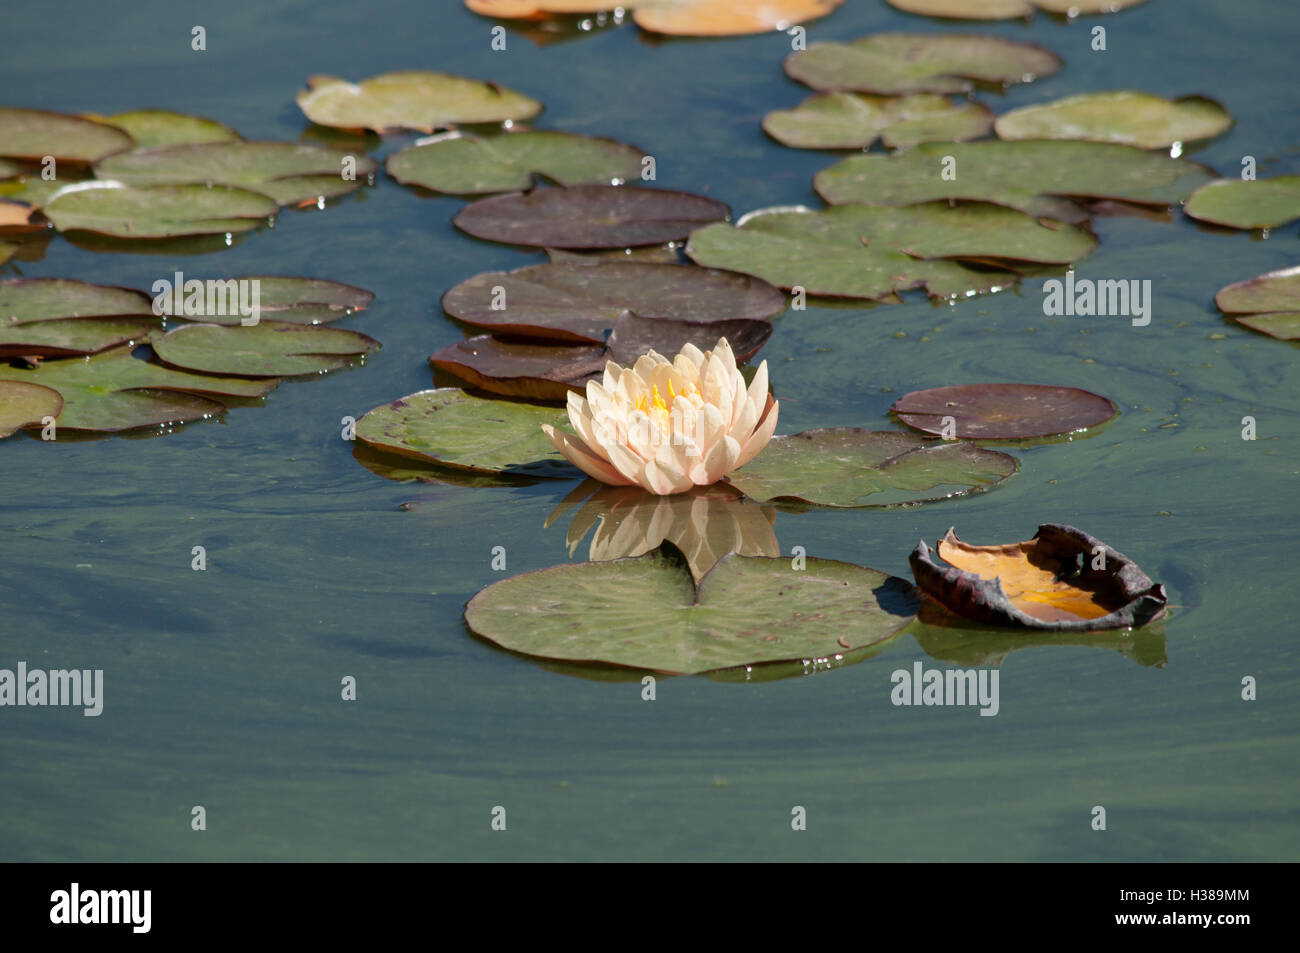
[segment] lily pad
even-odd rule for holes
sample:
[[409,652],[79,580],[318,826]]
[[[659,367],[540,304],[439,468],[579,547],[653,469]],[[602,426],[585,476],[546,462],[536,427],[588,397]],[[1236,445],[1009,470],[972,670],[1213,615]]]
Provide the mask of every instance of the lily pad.
[[126,239],[144,239],[245,232],[263,225],[278,209],[277,201],[260,193],[220,185],[210,186],[193,184],[134,188],[107,182],[87,182],[58,192],[44,208],[44,212],[60,231],[84,230]]
[[993,114],[986,106],[972,102],[954,104],[942,95],[918,94],[901,97],[886,97],[844,92],[830,92],[811,96],[793,110],[777,110],[764,116],[763,128],[770,136],[789,147],[816,149],[866,149],[879,137],[888,148],[905,148],[922,142],[967,140],[982,137],[993,127]]
[[373,409],[356,422],[356,438],[376,449],[458,470],[480,473],[506,473],[537,477],[571,478],[577,473],[541,430],[542,423],[567,428],[567,414],[564,409],[474,396],[456,388],[441,388],[415,393]]
[[459,321],[498,332],[570,342],[604,343],[605,334],[628,309],[645,318],[670,318],[701,322],[734,318],[765,319],[784,311],[788,303],[785,294],[759,278],[714,269],[630,261],[583,262],[571,261],[529,266],[508,272],[485,272],[455,286],[443,296],[441,304],[448,315]]
[[[929,434],[968,439],[1018,439],[1080,432],[1107,422],[1118,414],[1118,407],[1107,398],[1079,388],[1015,383],[997,383],[949,386],[911,392],[896,400],[891,409],[904,424]],[[945,417],[952,419],[952,431],[945,433]]]
[[570,391],[582,391],[587,380],[597,380],[609,356],[604,346],[542,344],[525,341],[507,341],[488,335],[480,335],[442,348],[428,358],[434,368],[451,374],[482,390],[492,393],[538,401],[564,401]]
[[[1120,144],[1060,141],[987,142],[923,144],[899,154],[851,156],[817,174],[813,182],[817,192],[830,204],[861,203],[876,205],[904,205],[942,199],[994,202],[1035,215],[1075,223],[1086,219],[1088,213],[1069,199],[1111,199],[1138,204],[1167,205],[1181,201],[1214,175],[1197,163]],[[952,178],[943,177],[944,168],[951,168]]]
[[[257,282],[260,319],[305,325],[326,324],[343,318],[367,307],[374,297],[373,293],[357,287],[323,279],[287,276],[252,275],[219,280],[225,282]],[[200,315],[182,314],[180,304],[174,304],[175,317],[222,325],[242,325],[243,316],[236,307],[216,308],[229,312],[225,314],[209,313],[205,299],[205,311]],[[185,296],[180,295],[180,302],[184,304]]]
[[1074,18],[1082,14],[1110,13],[1141,3],[1145,0],[1031,0],[940,0],[887,0],[892,6],[909,13],[954,19],[997,20],[1030,17],[1036,8]]
[[779,210],[746,216],[737,226],[713,225],[693,232],[686,253],[700,265],[751,273],[783,288],[803,287],[809,294],[879,299],[919,286],[935,297],[963,295],[1010,286],[1018,277],[1010,271],[980,271],[948,259],[960,257],[1061,263],[1086,256],[1097,243],[1091,235],[1068,226],[1050,227],[1022,213],[990,204],[974,204],[950,207],[945,202],[899,208],[846,205],[817,212]]
[[763,501],[786,501],[828,507],[893,507],[946,499],[988,489],[1017,472],[1017,460],[1006,454],[958,442],[940,441],[895,431],[871,431],[849,427],[814,430],[787,436],[776,435],[755,459],[730,475],[730,482],[749,497]]
[[597,561],[639,556],[658,548],[666,539],[684,555],[696,583],[723,557],[733,552],[745,556],[780,557],[780,546],[772,528],[776,515],[775,508],[754,503],[726,484],[704,485],[673,496],[659,496],[633,486],[607,486],[589,478],[569,494],[545,521],[549,527],[577,502],[585,499],[575,515],[565,537],[570,558],[589,531],[595,527],[587,558]]
[[1000,115],[995,122],[996,133],[1002,140],[1037,140],[1058,139],[1129,144],[1143,149],[1164,149],[1176,144],[1213,138],[1231,127],[1234,121],[1221,104],[1205,97],[1193,96],[1172,100],[1146,93],[1131,91],[1086,93],[1043,104],[1024,107]]
[[299,92],[296,102],[310,121],[323,126],[352,129],[371,129],[378,132],[395,129],[410,129],[431,133],[436,129],[455,124],[498,123],[528,119],[542,111],[541,103],[500,85],[431,71],[410,70],[385,73],[356,84],[331,76],[313,76],[308,79],[309,89]]
[[46,416],[57,418],[63,407],[63,399],[57,391],[34,383],[11,380],[0,380],[0,438],[8,437],[23,427],[39,425]]
[[1220,290],[1216,296],[1216,303],[1223,312],[1233,316],[1239,324],[1281,340],[1300,340],[1300,265],[1268,273],[1246,281],[1235,283]]
[[612,140],[551,131],[525,131],[482,137],[459,134],[438,136],[435,141],[416,144],[388,157],[386,171],[399,182],[449,194],[479,194],[523,190],[533,187],[535,175],[542,175],[560,185],[615,184],[639,178],[645,153],[639,148]]
[[645,317],[626,311],[617,321],[606,344],[610,360],[624,366],[633,366],[639,357],[653,350],[665,356],[676,355],[689,343],[703,352],[711,350],[720,338],[726,337],[739,366],[753,358],[769,339],[773,329],[769,322],[745,318],[703,322]]
[[1026,82],[1055,73],[1062,66],[1062,60],[1046,48],[990,36],[970,34],[941,34],[877,33],[846,43],[815,43],[806,50],[790,54],[783,64],[788,75],[814,89],[892,95],[923,92],[946,94],[969,92],[975,82],[1003,84]]
[[265,377],[295,376],[320,373],[348,365],[379,346],[379,342],[368,336],[351,330],[264,320],[253,326],[233,327],[205,324],[182,326],[153,341],[154,352],[167,364],[195,372]]
[[134,358],[131,346],[122,346],[82,359],[50,361],[30,370],[0,365],[0,381],[24,381],[43,385],[57,391],[66,402],[57,420],[60,429],[114,432],[215,416],[226,406],[211,397],[263,398],[280,382],[276,380],[244,380],[187,374]]
[[652,0],[645,2],[634,1],[629,5],[635,7],[633,18],[637,25],[647,31],[661,34],[687,36],[731,36],[788,30],[791,26],[825,16],[841,5],[845,0],[765,0],[761,4],[749,0]]
[[[294,205],[342,195],[352,191],[378,169],[378,164],[367,156],[340,150],[294,143],[233,141],[229,142],[187,143],[153,148],[115,155],[96,163],[94,172],[98,178],[134,186],[179,185],[189,183],[210,183],[248,189],[269,196],[281,205]],[[355,178],[344,179],[342,173],[348,160],[355,164]]]
[[161,322],[157,317],[145,318],[74,318],[13,324],[0,323],[0,358],[23,356],[37,356],[54,357],[91,354],[129,342],[140,344],[148,341],[151,335],[160,330]]
[[871,568],[809,557],[803,570],[792,570],[790,559],[726,555],[696,586],[681,554],[668,545],[658,551],[634,558],[552,567],[503,580],[480,591],[466,606],[465,619],[473,633],[511,650],[545,658],[604,663],[664,673],[695,674],[741,665],[838,655],[889,639],[912,619],[917,606],[910,585]]
[[107,117],[106,121],[126,131],[141,149],[186,143],[231,142],[238,141],[242,138],[236,131],[212,119],[164,110],[148,109],[120,113]]
[[730,211],[722,202],[689,193],[629,186],[588,185],[565,188],[541,188],[528,192],[509,193],[471,203],[453,218],[453,223],[466,233],[483,239],[511,244],[564,248],[615,248],[660,244],[685,238],[697,226],[725,219]]
[[0,327],[52,319],[127,316],[152,316],[151,299],[140,291],[114,286],[99,285],[71,279],[37,278],[33,279],[11,279],[0,281]]
[[1099,630],[1141,626],[1165,614],[1167,601],[1163,587],[1146,576],[1135,563],[1109,546],[1072,526],[1044,523],[1030,541],[1000,546],[974,546],[960,541],[951,528],[937,546],[937,556],[950,565],[941,565],[922,540],[908,559],[918,586],[925,594],[956,615],[986,624],[1054,630]]
[[58,162],[91,163],[113,153],[134,148],[136,143],[127,132],[110,124],[85,118],[40,110],[0,107],[0,155],[39,162],[46,156],[53,156]]
[[1300,217],[1300,176],[1291,175],[1259,180],[1245,180],[1227,179],[1210,182],[1194,191],[1183,206],[1186,214],[1198,220],[1239,229],[1257,229],[1281,226]]

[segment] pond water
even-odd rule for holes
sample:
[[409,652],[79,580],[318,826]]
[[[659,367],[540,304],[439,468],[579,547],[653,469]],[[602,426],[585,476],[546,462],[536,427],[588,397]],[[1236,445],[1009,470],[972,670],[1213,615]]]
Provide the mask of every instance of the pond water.
[[[1287,553],[1296,529],[1300,385],[1296,347],[1228,324],[1212,304],[1219,287],[1297,262],[1296,226],[1260,236],[1201,229],[1185,218],[1099,217],[1100,244],[1079,275],[1152,280],[1153,319],[1044,317],[1039,283],[946,306],[912,293],[901,307],[816,306],[780,316],[766,350],[785,433],[832,424],[887,428],[890,402],[918,387],[1001,380],[1081,386],[1113,398],[1123,415],[1089,438],[1015,449],[1022,471],[989,493],[911,508],[777,515],[779,545],[907,576],[910,549],[952,527],[979,544],[1027,539],[1041,522],[1073,523],[1122,550],[1168,588],[1175,610],[1157,630],[1095,643],[905,632],[870,659],[809,676],[750,683],[665,677],[648,703],[639,682],[577,677],[475,640],[461,621],[464,602],[493,580],[491,549],[505,546],[510,575],[567,561],[564,520],[542,527],[572,482],[497,489],[389,481],[360,466],[340,436],[340,419],[431,385],[425,356],[461,336],[436,304],[445,289],[475,273],[541,261],[541,256],[460,236],[449,223],[462,201],[418,195],[381,175],[376,186],[321,210],[289,212],[228,250],[198,255],[101,253],[55,240],[42,260],[9,265],[4,275],[57,276],[145,288],[178,270],[201,276],[269,272],[333,278],[375,291],[374,305],[344,323],[383,342],[363,366],[279,388],[265,403],[156,438],[42,441],[19,435],[0,446],[0,666],[103,668],[104,714],[88,719],[75,709],[6,708],[0,715],[0,858],[11,860],[689,859],[982,860],[1297,860],[1300,669]],[[783,34],[725,40],[655,40],[629,26],[543,47],[511,32],[506,52],[490,50],[490,24],[452,2],[131,3],[129,11],[73,0],[55,18],[37,4],[6,11],[9,45],[0,68],[7,105],[105,113],[152,106],[212,116],[252,138],[296,140],[308,126],[292,100],[308,74],[363,77],[398,68],[429,68],[499,81],[546,103],[537,125],[631,141],[657,157],[658,186],[710,194],[734,209],[816,202],[810,178],[836,156],[783,148],[763,136],[760,117],[805,95],[779,68],[790,42]],[[1156,0],[1110,18],[960,26],[899,14],[880,0],[855,0],[810,28],[810,40],[848,39],[876,30],[978,30],[1040,43],[1066,59],[1060,74],[986,99],[996,111],[1094,89],[1216,96],[1238,124],[1192,157],[1232,176],[1249,153],[1263,176],[1299,172],[1293,44],[1300,8],[1262,0]],[[999,663],[1000,711],[892,706],[892,671]],[[207,27],[207,52],[190,50],[191,26]],[[357,701],[340,701],[340,679],[357,678]],[[1107,27],[1107,51],[1089,49],[1094,25]],[[493,807],[507,807],[508,831],[490,830]],[[807,808],[807,831],[791,832],[793,806]],[[207,831],[191,831],[192,806],[206,807]],[[1241,700],[1243,677],[1258,679],[1258,701]],[[191,571],[193,546],[206,547],[208,570]],[[1107,831],[1091,830],[1093,806],[1107,808]],[[1258,440],[1241,439],[1243,416],[1257,418]],[[411,140],[391,136],[380,157]]]

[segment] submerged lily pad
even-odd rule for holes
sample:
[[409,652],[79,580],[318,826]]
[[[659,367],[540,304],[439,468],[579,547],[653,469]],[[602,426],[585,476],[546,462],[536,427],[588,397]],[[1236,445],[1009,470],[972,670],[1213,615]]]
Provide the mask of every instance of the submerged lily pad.
[[1223,312],[1233,316],[1239,324],[1281,340],[1300,340],[1300,265],[1264,274],[1249,280],[1232,284],[1220,290],[1216,296],[1216,303]]
[[1144,149],[1160,149],[1183,143],[1213,138],[1231,127],[1234,121],[1221,104],[1202,96],[1189,96],[1175,100],[1137,91],[1112,91],[1081,94],[1042,104],[1024,107],[999,115],[995,125],[996,134],[1003,140],[1037,140],[1058,139],[1129,144]]
[[331,76],[313,76],[308,79],[309,89],[299,92],[296,102],[310,121],[323,126],[352,129],[371,129],[377,132],[396,129],[410,129],[432,133],[435,129],[455,124],[498,123],[531,118],[542,110],[539,102],[500,85],[431,71],[410,70],[385,73],[356,84]]
[[1214,224],[1240,229],[1255,229],[1276,227],[1300,218],[1300,176],[1292,175],[1259,180],[1245,180],[1227,179],[1210,182],[1194,191],[1184,204],[1184,211],[1193,218]]
[[877,33],[846,43],[815,43],[806,50],[790,54],[783,64],[788,75],[814,89],[892,95],[923,92],[947,94],[968,92],[974,81],[1003,84],[1026,82],[1055,73],[1062,65],[1061,59],[1046,48],[990,36],[966,34]]
[[63,407],[63,399],[59,393],[51,388],[30,382],[11,380],[0,380],[0,438],[8,437],[23,427],[39,425],[45,417],[57,418]]
[[793,110],[777,110],[764,116],[763,128],[770,136],[787,146],[816,149],[866,149],[879,138],[888,148],[903,148],[923,142],[968,140],[984,136],[993,126],[993,114],[986,106],[972,102],[954,104],[942,95],[918,94],[901,97],[884,97],[857,93],[829,92],[811,96]]
[[[1015,383],[995,383],[949,386],[911,392],[896,400],[891,409],[904,424],[929,434],[968,439],[1019,439],[1079,432],[1105,423],[1118,414],[1118,407],[1107,398],[1079,388]],[[945,432],[945,418],[952,418],[952,430]]]
[[14,324],[0,323],[0,358],[20,356],[38,356],[53,357],[95,353],[127,342],[144,343],[154,333],[160,330],[161,322],[157,317],[142,318],[70,318]]
[[188,370],[212,374],[277,377],[322,373],[352,363],[379,346],[379,342],[368,336],[351,330],[273,321],[262,321],[253,326],[239,327],[198,324],[179,327],[152,342],[154,350],[165,363]]
[[607,486],[589,478],[567,496],[547,518],[545,525],[549,527],[577,502],[585,499],[566,532],[566,544],[571,558],[588,531],[595,527],[587,558],[597,561],[639,556],[658,548],[666,539],[684,555],[696,583],[722,558],[731,553],[747,556],[780,557],[780,546],[772,528],[776,515],[775,508],[754,503],[726,484],[698,486],[686,492],[670,496],[659,496],[633,486]]
[[455,286],[443,296],[441,304],[446,313],[458,321],[504,333],[561,341],[603,343],[605,335],[624,311],[632,311],[644,318],[670,318],[701,322],[736,318],[765,319],[780,313],[788,306],[785,294],[759,278],[720,270],[630,261],[586,262],[566,261],[524,267],[513,271],[482,273]]
[[471,203],[453,218],[455,226],[475,237],[502,243],[562,248],[615,248],[660,244],[685,238],[697,226],[727,218],[728,206],[711,198],[682,192],[626,186],[589,185],[566,188],[542,188],[527,192],[509,193]]
[[125,316],[129,315],[152,316],[151,299],[140,291],[114,286],[99,285],[72,279],[36,278],[32,279],[12,279],[0,281],[0,326],[64,318]]
[[386,171],[399,182],[449,194],[484,194],[528,189],[534,185],[534,175],[541,175],[560,185],[615,184],[639,177],[645,153],[639,148],[612,140],[551,131],[525,131],[482,137],[459,134],[437,137],[436,141],[415,144],[387,158]]
[[[378,164],[367,156],[343,150],[294,143],[233,141],[229,142],[187,143],[159,147],[115,155],[96,163],[95,172],[99,179],[121,182],[129,186],[179,185],[189,183],[210,183],[249,189],[271,197],[281,205],[293,205],[342,195],[352,191],[378,169]],[[345,179],[342,174],[349,159],[354,165],[355,178]]]
[[1053,13],[1075,17],[1082,14],[1110,13],[1141,3],[1145,0],[950,0],[949,0],[886,0],[893,6],[905,12],[954,19],[995,20],[1019,18],[1031,16],[1037,8]]
[[667,546],[636,558],[551,567],[503,580],[480,591],[466,606],[465,619],[472,632],[508,649],[544,658],[603,663],[665,673],[695,674],[742,665],[839,655],[887,640],[912,620],[917,604],[908,583],[866,567],[809,557],[803,570],[792,570],[790,559],[729,555],[720,560],[696,587],[681,554]]
[[244,380],[204,376],[177,371],[134,358],[128,345],[107,350],[87,358],[51,361],[29,370],[0,365],[0,379],[41,384],[57,391],[64,400],[64,407],[57,420],[60,429],[114,432],[214,416],[224,410],[226,406],[211,397],[261,398],[277,386],[278,380]]
[[567,428],[567,414],[563,409],[510,401],[477,397],[457,388],[441,388],[415,393],[373,409],[356,422],[356,438],[378,450],[421,460],[449,468],[480,473],[504,473],[547,477],[568,478],[577,474],[540,428],[544,423]]
[[788,436],[776,435],[755,459],[730,475],[730,482],[752,499],[765,501],[782,500],[827,507],[892,507],[946,499],[986,489],[1014,474],[1019,467],[1015,457],[959,442],[938,441],[896,431],[869,431],[849,426],[808,431]]
[[50,155],[60,162],[94,162],[108,155],[135,147],[136,143],[128,133],[114,125],[85,118],[40,110],[0,107],[0,155],[39,162]]
[[[834,205],[857,202],[875,205],[904,205],[941,199],[991,202],[1065,222],[1082,222],[1088,214],[1070,199],[1111,199],[1139,204],[1168,205],[1185,199],[1196,187],[1214,178],[1210,170],[1190,161],[1119,144],[1061,141],[988,142],[923,144],[900,154],[851,156],[817,174],[813,184],[822,198]],[[951,178],[944,178],[944,169],[951,169]]]
[[941,565],[922,540],[908,559],[918,586],[925,594],[958,616],[987,624],[1041,629],[1094,630],[1141,626],[1165,614],[1167,602],[1163,586],[1155,583],[1124,555],[1073,526],[1044,523],[1032,540],[1009,545],[975,546],[959,541],[951,528],[937,546],[937,556],[950,565]]
[[136,147],[141,149],[185,143],[229,142],[238,141],[242,138],[236,131],[212,119],[164,110],[148,109],[120,113],[107,117],[106,121],[126,131],[135,141]]
[[244,232],[262,226],[279,209],[276,201],[266,195],[238,188],[192,184],[134,188],[107,182],[97,183],[87,182],[58,192],[44,208],[44,212],[60,231],[84,230],[126,239],[143,239]]
[[776,210],[744,217],[739,225],[715,225],[693,231],[686,253],[701,265],[754,274],[782,288],[803,287],[809,294],[880,299],[914,287],[924,287],[933,297],[954,296],[1006,287],[1018,280],[1012,271],[977,270],[950,259],[958,257],[1060,263],[1085,257],[1097,243],[1091,235],[1068,226],[1050,227],[1017,211],[985,203],[949,207],[946,202],[897,208],[844,205],[818,212]]

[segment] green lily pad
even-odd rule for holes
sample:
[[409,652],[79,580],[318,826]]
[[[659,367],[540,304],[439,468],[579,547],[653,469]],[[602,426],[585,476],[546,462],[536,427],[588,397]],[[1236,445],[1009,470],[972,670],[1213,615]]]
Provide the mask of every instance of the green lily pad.
[[639,178],[645,153],[639,148],[607,139],[550,131],[525,131],[482,137],[458,134],[439,136],[435,141],[415,144],[387,158],[386,171],[399,182],[449,194],[480,194],[524,190],[534,186],[534,175],[541,175],[562,186],[589,184],[621,184],[627,180]]
[[154,350],[165,363],[188,370],[211,374],[276,377],[316,374],[348,365],[379,346],[379,342],[368,336],[351,330],[264,320],[253,326],[237,327],[202,324],[182,326],[153,341]]
[[986,203],[949,207],[945,202],[899,208],[846,205],[820,211],[774,211],[746,216],[737,226],[713,225],[693,232],[686,253],[697,263],[756,275],[782,288],[803,287],[809,294],[878,299],[915,287],[924,287],[931,296],[948,297],[998,289],[1015,283],[1017,276],[1010,271],[980,271],[948,259],[960,257],[1061,263],[1086,256],[1097,243],[1091,235],[1068,226],[1049,227],[1019,212]]
[[[367,307],[374,297],[373,293],[357,287],[323,279],[287,276],[252,275],[219,280],[225,282],[257,282],[260,319],[305,325],[327,324],[339,320]],[[215,308],[229,312],[225,314],[210,313],[206,308],[201,315],[180,314],[186,296],[180,295],[180,305],[174,302],[170,314],[182,319],[229,326],[242,326],[243,316],[237,307]],[[251,296],[251,288],[245,294]],[[0,290],[0,302],[4,296]]]
[[559,408],[477,397],[457,388],[440,388],[416,393],[373,409],[356,422],[356,438],[378,450],[433,463],[447,468],[478,473],[506,473],[537,477],[571,478],[577,473],[541,430],[543,423],[567,429],[567,413]]
[[46,156],[52,156],[59,162],[91,163],[113,153],[134,148],[136,143],[127,132],[108,123],[75,116],[40,110],[0,107],[0,155],[39,162]]
[[541,188],[528,192],[514,192],[483,199],[469,205],[454,217],[453,223],[463,231],[478,238],[511,244],[564,248],[615,248],[660,244],[685,238],[694,227],[727,218],[729,209],[722,203],[707,197],[682,192],[626,186],[590,185],[565,188]]
[[895,431],[872,431],[851,427],[814,430],[787,436],[776,435],[755,459],[729,476],[730,482],[749,497],[762,501],[786,501],[828,507],[895,507],[952,498],[987,489],[1016,473],[1019,465],[1015,458],[998,451],[979,448],[963,442],[941,441]]
[[1300,340],[1300,265],[1268,273],[1246,281],[1235,283],[1220,290],[1216,296],[1216,303],[1223,312],[1233,316],[1239,324],[1281,340]]
[[278,384],[278,380],[243,380],[195,375],[159,366],[133,357],[130,345],[110,349],[89,357],[44,362],[32,370],[0,365],[0,379],[40,384],[56,390],[66,402],[57,422],[61,429],[115,432],[215,416],[226,408],[213,397],[257,398],[265,396]]
[[950,0],[887,0],[892,6],[909,13],[954,19],[997,20],[1030,17],[1037,8],[1048,12],[1075,17],[1082,14],[1110,13],[1145,1],[1143,0]]
[[7,437],[24,427],[40,424],[45,417],[58,417],[63,407],[63,399],[57,391],[34,383],[10,380],[0,380],[0,438]]
[[157,317],[145,318],[71,318],[15,324],[0,324],[0,358],[20,356],[38,356],[53,357],[92,354],[130,341],[137,345],[148,341],[151,335],[160,330],[161,322]]
[[1143,149],[1164,149],[1176,144],[1213,138],[1231,127],[1234,121],[1221,104],[1205,97],[1193,96],[1172,100],[1142,92],[1113,91],[1082,94],[1042,104],[1024,107],[1000,115],[995,122],[996,134],[1003,140],[1037,140],[1058,139],[1129,144]]
[[151,299],[140,291],[114,286],[99,285],[71,279],[37,278],[33,279],[11,279],[0,281],[0,326],[76,317],[152,316]]
[[1062,65],[1061,59],[1046,48],[990,36],[967,34],[935,34],[875,33],[848,43],[815,43],[806,50],[790,54],[783,64],[788,75],[814,89],[892,95],[921,92],[947,94],[968,92],[973,81],[1002,84],[1026,82],[1055,73]]
[[917,605],[911,585],[870,568],[808,557],[805,569],[795,571],[787,558],[727,555],[696,586],[683,556],[670,546],[639,557],[546,568],[507,579],[481,590],[466,606],[465,621],[474,633],[508,649],[543,658],[605,663],[664,673],[693,674],[751,664],[838,655],[887,640],[913,619]]
[[309,89],[299,92],[296,101],[307,118],[318,125],[351,129],[371,129],[377,132],[406,128],[431,133],[436,129],[455,124],[497,123],[527,119],[537,115],[543,107],[539,102],[500,85],[436,72],[413,70],[382,74],[356,84],[335,77],[313,76],[308,79]]
[[442,298],[442,309],[455,320],[501,333],[572,342],[604,343],[605,335],[625,310],[646,318],[670,318],[700,322],[736,318],[765,319],[780,313],[788,306],[785,294],[761,279],[721,270],[631,261],[580,262],[569,260],[474,276],[450,289]]
[[212,119],[164,110],[148,109],[120,113],[107,117],[106,121],[126,131],[135,141],[137,147],[142,149],[187,143],[230,142],[241,140],[241,136],[234,130]]
[[983,137],[993,126],[993,114],[986,106],[972,102],[953,104],[944,95],[916,94],[899,98],[840,92],[814,94],[793,110],[777,110],[764,116],[763,128],[770,136],[789,147],[816,149],[866,149],[879,137],[888,148],[904,148],[923,142],[968,140]]
[[[1110,199],[1138,204],[1167,205],[1184,200],[1195,188],[1213,178],[1211,171],[1195,163],[1119,144],[1063,141],[988,142],[923,144],[900,154],[851,156],[817,174],[813,184],[825,201],[835,205],[856,202],[877,205],[904,205],[942,199],[993,202],[1039,216],[1075,223],[1085,220],[1088,214],[1070,199]],[[942,177],[945,167],[953,170],[952,179]]]
[[[336,149],[294,143],[233,141],[229,142],[185,143],[117,154],[95,164],[95,173],[98,178],[137,187],[194,183],[208,183],[244,188],[269,196],[282,206],[314,202],[320,197],[331,198],[351,192],[378,169],[378,164],[367,156]],[[355,178],[345,179],[342,175],[347,159],[354,163]]]
[[1183,206],[1186,214],[1198,220],[1239,229],[1255,229],[1276,227],[1300,218],[1300,176],[1292,175],[1259,180],[1224,179],[1208,183],[1194,191]]
[[126,239],[168,238],[177,236],[234,234],[254,229],[266,223],[279,207],[274,199],[260,193],[219,185],[209,186],[196,184],[134,188],[110,183],[82,183],[57,193],[44,208],[44,212],[60,231],[83,230]]
[[[1107,398],[1079,388],[1015,383],[996,383],[949,386],[911,392],[896,400],[891,409],[904,424],[929,434],[970,439],[1020,439],[1079,432],[1105,423],[1118,414],[1118,407]],[[944,419],[952,417],[952,430],[945,434]]]

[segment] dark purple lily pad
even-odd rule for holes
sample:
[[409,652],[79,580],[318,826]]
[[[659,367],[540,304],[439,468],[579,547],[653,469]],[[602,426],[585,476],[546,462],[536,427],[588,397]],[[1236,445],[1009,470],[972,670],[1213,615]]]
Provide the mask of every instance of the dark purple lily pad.
[[587,380],[596,378],[605,366],[607,355],[605,346],[560,345],[501,339],[490,335],[481,335],[446,346],[428,358],[434,368],[454,375],[480,389],[492,393],[541,401],[564,401],[571,390],[582,390]]
[[607,343],[609,358],[622,365],[631,365],[642,355],[653,349],[670,360],[689,342],[703,351],[711,350],[720,338],[725,337],[732,348],[737,364],[742,364],[754,357],[772,335],[772,325],[766,321],[744,318],[705,322],[696,322],[646,317],[626,311],[617,321]]
[[1043,524],[1032,540],[1008,545],[976,546],[960,541],[951,528],[933,553],[922,540],[908,559],[917,585],[926,595],[959,616],[986,624],[1050,630],[1099,630],[1141,626],[1163,615],[1168,604],[1163,586],[1152,581],[1132,560],[1086,533],[1069,525]]
[[[1119,408],[1109,399],[1078,388],[1016,383],[996,383],[952,386],[915,391],[897,399],[891,409],[904,424],[929,434],[966,439],[1022,439],[1077,432],[1102,424],[1116,416]],[[953,426],[945,431],[944,419],[952,417]]]
[[606,333],[624,311],[633,311],[642,318],[667,318],[701,322],[729,319],[766,319],[782,312],[787,307],[786,295],[763,279],[717,269],[629,261],[583,262],[567,261],[531,266],[508,272],[485,272],[456,285],[443,296],[442,307],[451,318],[496,332],[568,342],[604,343]]
[[541,188],[528,192],[507,193],[470,204],[452,220],[463,231],[478,238],[510,244],[564,248],[615,248],[654,245],[686,238],[693,228],[728,218],[728,206],[711,198],[682,192],[626,186],[585,185],[566,188]]

